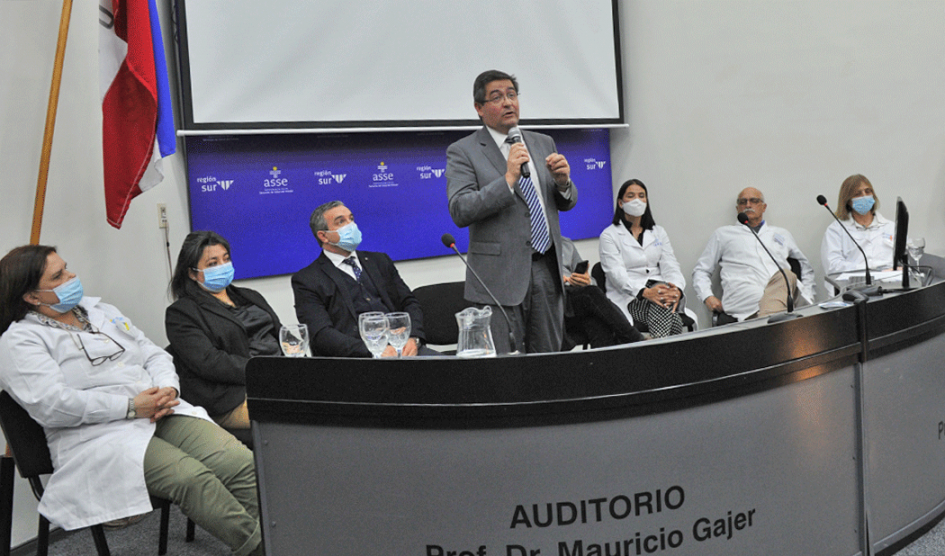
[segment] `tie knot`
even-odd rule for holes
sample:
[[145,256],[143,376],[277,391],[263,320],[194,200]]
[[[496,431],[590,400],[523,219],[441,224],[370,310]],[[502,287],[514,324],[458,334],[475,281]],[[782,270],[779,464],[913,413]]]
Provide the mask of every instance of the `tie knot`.
[[350,256],[352,257],[345,258],[342,262],[352,267],[355,277],[355,278],[359,283],[361,277],[362,271],[358,265],[354,256]]

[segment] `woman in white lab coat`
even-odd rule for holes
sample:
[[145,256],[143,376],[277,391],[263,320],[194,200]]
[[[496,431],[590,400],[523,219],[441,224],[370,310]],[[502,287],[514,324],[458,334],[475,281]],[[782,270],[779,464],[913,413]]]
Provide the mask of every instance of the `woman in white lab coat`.
[[[821,253],[824,270],[829,275],[834,275],[844,272],[857,270],[861,271],[867,267],[875,270],[892,268],[894,247],[895,223],[885,218],[878,212],[879,199],[871,183],[865,176],[857,174],[846,178],[841,186],[838,198],[836,214],[841,223],[834,221],[828,226],[823,239]],[[866,262],[856,244],[850,239],[851,234],[866,254]],[[840,226],[847,228],[849,235]]]
[[240,442],[211,422],[204,410],[178,399],[179,382],[170,356],[151,341],[114,307],[85,296],[81,284],[52,246],[24,246],[11,250],[0,262],[0,384],[45,430],[54,468],[38,510],[53,523],[67,530],[151,512],[149,493],[172,500],[200,526],[224,542],[239,556],[261,553],[258,506],[252,454]]
[[[600,261],[606,277],[606,294],[639,328],[642,323],[656,336],[679,333],[683,322],[688,323],[690,318],[667,317],[667,313],[679,314],[683,312],[683,293],[686,283],[666,232],[653,219],[646,186],[639,180],[633,179],[624,183],[618,191],[613,222],[601,234],[599,243]],[[668,318],[676,322],[667,325],[663,321]],[[640,323],[641,319],[654,322]]]

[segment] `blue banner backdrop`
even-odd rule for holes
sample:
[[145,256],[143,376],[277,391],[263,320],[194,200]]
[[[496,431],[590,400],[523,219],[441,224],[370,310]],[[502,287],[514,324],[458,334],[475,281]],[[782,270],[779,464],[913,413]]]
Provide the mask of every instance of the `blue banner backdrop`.
[[[470,132],[436,131],[430,132],[264,135],[190,136],[186,138],[192,230],[214,230],[230,241],[237,279],[290,274],[309,264],[321,252],[308,226],[312,209],[325,202],[341,199],[352,211],[363,234],[363,249],[385,252],[397,261],[448,255],[439,238],[445,233],[452,233],[461,252],[468,246],[468,230],[457,228],[449,216],[446,191],[446,147]],[[613,211],[613,200],[608,129],[552,131],[559,152],[567,157],[580,194],[576,208],[561,214],[562,233],[574,239],[595,238],[608,225]]]

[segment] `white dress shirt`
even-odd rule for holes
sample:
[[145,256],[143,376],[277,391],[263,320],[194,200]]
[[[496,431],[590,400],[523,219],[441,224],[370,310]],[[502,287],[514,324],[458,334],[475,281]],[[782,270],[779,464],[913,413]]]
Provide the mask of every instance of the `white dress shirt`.
[[354,257],[354,263],[361,269],[360,261],[357,256],[356,251],[353,251],[347,256],[335,253],[324,249],[324,253],[327,257],[337,268],[357,281],[357,277],[352,266],[343,262],[349,258]]

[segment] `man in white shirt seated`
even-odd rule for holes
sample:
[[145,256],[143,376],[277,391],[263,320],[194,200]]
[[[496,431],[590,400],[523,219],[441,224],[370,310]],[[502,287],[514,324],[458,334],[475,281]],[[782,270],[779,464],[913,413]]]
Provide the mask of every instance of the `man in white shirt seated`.
[[[748,218],[747,225],[738,224],[720,227],[714,232],[693,271],[693,286],[698,296],[710,310],[719,315],[719,324],[766,316],[786,310],[788,289],[796,301],[799,296],[807,303],[813,303],[814,272],[807,258],[799,249],[791,233],[784,229],[768,225],[763,218],[767,207],[762,192],[750,186],[739,193],[736,203],[737,213],[744,213]],[[716,267],[720,267],[721,282],[723,293],[721,300],[713,294],[711,280]],[[800,264],[801,272],[799,279],[790,269],[787,258],[793,258]],[[777,266],[768,254],[748,227],[752,228],[777,261]],[[785,284],[779,267],[785,270],[789,284]]]

